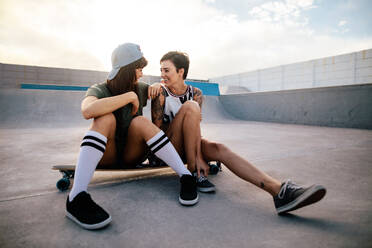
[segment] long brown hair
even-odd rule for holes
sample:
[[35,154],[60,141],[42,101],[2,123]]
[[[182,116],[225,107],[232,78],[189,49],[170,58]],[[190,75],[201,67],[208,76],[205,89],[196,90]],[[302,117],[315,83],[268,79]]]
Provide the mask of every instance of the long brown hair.
[[142,58],[136,61],[121,68],[120,69],[116,76],[111,80],[107,80],[107,84],[108,88],[113,96],[119,95],[128,92],[133,91],[137,93],[137,86],[136,69],[143,68],[147,65],[147,61],[143,56]]

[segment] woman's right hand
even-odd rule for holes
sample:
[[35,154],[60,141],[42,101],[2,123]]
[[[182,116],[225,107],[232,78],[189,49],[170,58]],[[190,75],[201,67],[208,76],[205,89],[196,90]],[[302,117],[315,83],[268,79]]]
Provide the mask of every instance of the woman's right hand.
[[132,91],[124,94],[129,94],[131,101],[130,99],[130,103],[132,104],[132,115],[135,115],[137,113],[139,106],[139,102],[137,94],[134,92]]

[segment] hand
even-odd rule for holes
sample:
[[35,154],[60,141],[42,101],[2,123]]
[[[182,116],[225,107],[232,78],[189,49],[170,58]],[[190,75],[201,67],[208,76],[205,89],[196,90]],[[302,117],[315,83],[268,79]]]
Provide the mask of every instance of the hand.
[[153,99],[158,96],[159,96],[162,90],[161,88],[162,84],[160,83],[155,83],[151,85],[148,88],[148,99]]
[[201,173],[206,177],[208,176],[209,171],[209,167],[208,165],[203,159],[199,160],[197,158],[196,165],[198,179],[200,177]]
[[132,104],[132,113],[131,113],[133,117],[137,112],[139,107],[139,102],[137,94],[135,92],[132,91],[127,93],[128,94],[130,94],[131,99],[130,103]]

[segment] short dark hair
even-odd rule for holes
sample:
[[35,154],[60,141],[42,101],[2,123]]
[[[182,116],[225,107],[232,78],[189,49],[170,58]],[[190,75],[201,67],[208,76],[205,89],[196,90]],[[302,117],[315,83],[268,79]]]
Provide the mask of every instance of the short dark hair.
[[184,69],[183,79],[186,79],[188,73],[189,65],[190,63],[188,54],[182,52],[174,51],[170,51],[163,56],[160,61],[161,62],[168,60],[169,60],[175,65],[177,72],[182,68]]

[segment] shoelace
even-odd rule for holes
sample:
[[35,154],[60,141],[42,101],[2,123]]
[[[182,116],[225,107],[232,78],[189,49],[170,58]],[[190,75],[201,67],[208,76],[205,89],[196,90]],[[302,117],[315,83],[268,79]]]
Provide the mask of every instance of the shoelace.
[[287,188],[290,189],[297,190],[295,189],[300,189],[301,187],[296,185],[289,180],[287,180],[283,186],[282,186],[278,195],[279,200],[280,199],[283,199],[286,192]]
[[198,182],[203,182],[209,179],[206,178],[208,177],[206,177],[203,175],[202,175],[198,178]]

